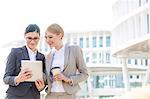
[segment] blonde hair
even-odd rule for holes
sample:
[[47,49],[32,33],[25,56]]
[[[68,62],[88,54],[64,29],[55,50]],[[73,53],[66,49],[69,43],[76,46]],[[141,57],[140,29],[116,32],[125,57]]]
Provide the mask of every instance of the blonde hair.
[[57,35],[62,34],[63,37],[64,35],[64,31],[61,26],[55,23],[51,24],[49,27],[48,25],[47,31],[53,33]]

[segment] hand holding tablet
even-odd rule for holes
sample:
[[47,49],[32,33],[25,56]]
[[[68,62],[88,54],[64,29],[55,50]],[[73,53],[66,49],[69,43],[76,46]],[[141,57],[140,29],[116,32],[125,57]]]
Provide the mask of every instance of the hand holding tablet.
[[42,66],[42,61],[34,61],[26,60],[22,60],[21,63],[21,67],[22,65],[21,69],[23,70],[28,69],[30,70],[32,75],[31,78],[30,78],[25,81],[34,82],[39,79],[43,79]]

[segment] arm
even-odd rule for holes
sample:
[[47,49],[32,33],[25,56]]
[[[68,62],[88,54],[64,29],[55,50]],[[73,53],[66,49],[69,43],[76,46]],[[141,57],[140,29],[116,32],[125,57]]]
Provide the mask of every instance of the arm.
[[15,81],[14,83],[16,75],[15,73],[16,61],[17,57],[16,56],[15,49],[12,49],[9,55],[8,54],[7,60],[5,72],[3,79],[4,83],[7,84],[14,86],[15,86]]
[[18,50],[16,49],[12,49],[7,59],[6,67],[5,72],[3,79],[4,83],[12,86],[17,86],[20,82],[24,82],[26,79],[31,78],[32,74],[31,76],[31,71],[27,69],[21,70],[20,71],[20,66],[18,66],[19,62],[16,61],[20,59],[17,58],[17,54]]
[[[69,83],[70,85],[77,84],[87,79],[88,77],[88,73],[87,68],[84,62],[84,60],[82,54],[82,50],[78,47],[71,47],[70,49],[72,53],[76,53],[74,55],[76,56],[71,60],[74,61],[75,61],[74,67],[75,65],[76,68],[77,69],[72,72],[75,72],[77,70],[79,72],[77,73],[72,74],[74,75],[67,76],[63,74],[62,73],[54,76],[53,77],[54,80],[62,80],[66,83]],[[72,70],[70,72],[73,70],[69,69]]]
[[39,79],[35,81],[36,89],[37,87],[38,91],[41,91],[45,88],[47,80],[46,82],[46,73],[45,62],[45,58],[43,54],[42,64],[43,62],[43,79]]
[[89,75],[88,76],[88,71],[86,65],[84,61],[82,52],[81,48],[77,47],[75,47],[76,49],[75,48],[76,53],[75,51],[76,55],[76,58],[75,56],[76,59],[75,58],[76,61],[76,65],[78,72],[78,74],[70,76],[71,81],[72,79],[72,84],[76,84],[81,82],[87,79]]

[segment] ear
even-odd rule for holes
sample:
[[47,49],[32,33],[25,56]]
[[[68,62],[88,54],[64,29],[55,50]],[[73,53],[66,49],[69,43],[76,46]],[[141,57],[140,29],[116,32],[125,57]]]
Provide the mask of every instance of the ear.
[[63,39],[61,38],[63,38],[63,34],[61,32],[59,35],[59,38]]

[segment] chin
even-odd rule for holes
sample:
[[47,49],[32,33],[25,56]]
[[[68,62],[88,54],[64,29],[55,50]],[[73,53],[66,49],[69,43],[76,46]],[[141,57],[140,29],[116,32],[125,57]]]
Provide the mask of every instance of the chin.
[[35,49],[37,47],[33,46],[28,47],[31,49]]
[[51,48],[55,46],[51,45],[50,45]]

